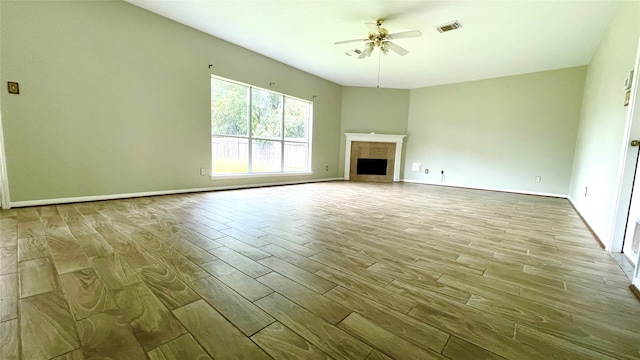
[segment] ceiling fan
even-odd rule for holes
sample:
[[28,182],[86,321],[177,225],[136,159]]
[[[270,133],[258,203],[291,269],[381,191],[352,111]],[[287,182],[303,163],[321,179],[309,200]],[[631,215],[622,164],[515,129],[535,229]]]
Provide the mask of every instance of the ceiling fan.
[[369,29],[369,34],[367,38],[361,39],[346,40],[335,42],[336,45],[359,42],[364,42],[364,52],[356,49],[355,52],[359,54],[358,59],[362,59],[370,55],[376,47],[379,47],[382,53],[386,55],[390,50],[402,56],[406,55],[409,51],[389,40],[416,37],[420,37],[422,33],[418,30],[416,30],[401,32],[390,34],[386,28],[380,27],[384,21],[383,19],[377,19],[375,23],[364,23]]

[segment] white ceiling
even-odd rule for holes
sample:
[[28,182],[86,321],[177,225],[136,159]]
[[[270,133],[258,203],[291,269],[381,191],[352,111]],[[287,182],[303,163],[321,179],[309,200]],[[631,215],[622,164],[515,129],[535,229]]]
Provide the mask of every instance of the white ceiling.
[[[335,41],[367,37],[367,29],[363,23],[385,18],[384,26],[391,33],[419,29],[423,37],[393,40],[410,52],[403,57],[391,52],[380,59],[380,87],[408,89],[535,72],[588,64],[615,9],[616,1],[526,1],[516,0],[490,1],[320,0],[126,0],[130,3],[302,70],[345,86],[376,87],[378,82],[378,52],[362,60],[345,55],[345,51],[364,47],[360,44],[334,45]],[[457,19],[463,27],[457,30],[441,34],[433,27]]]

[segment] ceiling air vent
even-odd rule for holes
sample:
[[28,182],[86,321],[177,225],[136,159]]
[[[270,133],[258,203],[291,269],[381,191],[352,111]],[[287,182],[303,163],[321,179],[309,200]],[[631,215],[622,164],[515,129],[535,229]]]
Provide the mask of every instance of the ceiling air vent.
[[436,29],[441,33],[447,32],[450,31],[455,30],[461,27],[460,23],[456,20],[437,26],[436,25]]

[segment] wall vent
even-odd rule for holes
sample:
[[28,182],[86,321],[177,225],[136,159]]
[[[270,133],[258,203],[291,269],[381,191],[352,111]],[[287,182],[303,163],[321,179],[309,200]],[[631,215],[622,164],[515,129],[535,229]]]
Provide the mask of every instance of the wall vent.
[[461,27],[460,23],[456,20],[450,22],[436,26],[436,29],[441,33],[447,32],[450,31],[455,30]]

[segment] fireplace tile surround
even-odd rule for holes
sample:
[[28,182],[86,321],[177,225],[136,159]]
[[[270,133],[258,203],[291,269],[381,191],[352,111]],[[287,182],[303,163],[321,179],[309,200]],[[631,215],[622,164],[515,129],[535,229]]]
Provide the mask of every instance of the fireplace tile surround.
[[352,159],[352,145],[355,142],[386,143],[395,143],[395,152],[393,160],[393,175],[392,180],[395,182],[399,182],[403,140],[406,135],[385,134],[367,133],[345,133],[346,138],[345,151],[345,161],[344,180],[350,180],[351,176],[351,171],[352,165],[352,160],[355,161],[357,159]]

